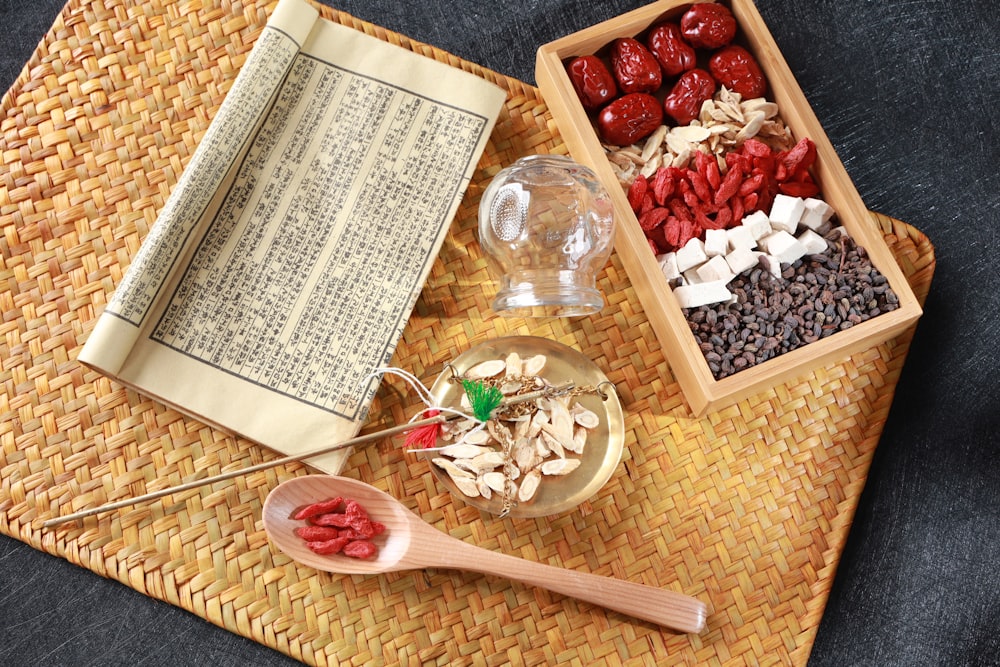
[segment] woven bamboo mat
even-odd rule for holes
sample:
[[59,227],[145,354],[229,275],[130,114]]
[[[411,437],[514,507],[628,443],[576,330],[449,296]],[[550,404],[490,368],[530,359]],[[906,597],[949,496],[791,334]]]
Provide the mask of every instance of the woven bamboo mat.
[[[496,578],[440,570],[377,577],[335,576],[299,567],[268,545],[260,519],[263,500],[280,481],[312,471],[294,463],[47,532],[39,525],[57,509],[86,507],[278,457],[269,451],[201,424],[77,365],[75,357],[273,9],[269,3],[70,1],[0,107],[0,213],[3,259],[0,419],[0,531],[200,616],[223,627],[313,664],[742,664],[805,663],[909,345],[910,333],[700,420],[691,419],[616,254],[599,282],[610,303],[598,318],[532,322],[494,318],[489,306],[495,291],[474,234],[478,197],[495,172],[525,154],[566,152],[536,89],[324,7],[322,15],[493,80],[510,94],[471,188],[392,362],[431,382],[444,363],[483,339],[510,334],[540,335],[566,343],[594,359],[619,389],[628,416],[624,460],[604,490],[573,512],[542,520],[496,520],[453,499],[437,486],[427,468],[389,441],[353,453],[345,472],[389,491],[442,531],[482,547],[550,564],[664,587],[700,597],[711,606],[707,630],[699,636],[676,635],[593,606]],[[927,294],[935,265],[928,239],[906,224],[873,214],[921,299]],[[385,382],[372,412],[395,424],[409,418],[418,406],[393,382]]]

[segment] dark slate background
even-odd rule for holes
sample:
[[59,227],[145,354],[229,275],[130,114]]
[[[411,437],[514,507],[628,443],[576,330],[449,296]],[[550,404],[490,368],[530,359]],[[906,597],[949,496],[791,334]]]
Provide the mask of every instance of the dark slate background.
[[[869,208],[910,223],[928,235],[936,246],[937,269],[933,287],[859,506],[810,662],[813,666],[876,665],[923,666],[1000,665],[1000,384],[997,377],[1000,328],[997,261],[999,213],[997,123],[1000,116],[1000,20],[993,0],[755,0],[779,46]],[[0,537],[0,665],[283,665],[291,660],[170,606],[5,537]],[[339,9],[510,76],[533,82],[534,51],[543,43],[644,4],[638,1],[510,0],[501,3],[452,0],[355,2],[326,0]],[[0,90],[11,85],[61,8],[60,0],[0,0]]]

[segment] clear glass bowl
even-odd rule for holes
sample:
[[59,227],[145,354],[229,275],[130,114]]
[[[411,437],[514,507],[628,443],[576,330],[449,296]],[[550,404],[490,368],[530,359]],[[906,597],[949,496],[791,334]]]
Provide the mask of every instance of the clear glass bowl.
[[492,260],[500,276],[498,293],[493,303],[493,310],[501,315],[528,317],[575,317],[596,313],[604,306],[604,300],[596,285],[596,277],[606,264],[613,246],[614,228],[612,201],[593,171],[564,156],[536,155],[522,158],[496,175],[484,193],[479,208],[479,236],[482,247]]

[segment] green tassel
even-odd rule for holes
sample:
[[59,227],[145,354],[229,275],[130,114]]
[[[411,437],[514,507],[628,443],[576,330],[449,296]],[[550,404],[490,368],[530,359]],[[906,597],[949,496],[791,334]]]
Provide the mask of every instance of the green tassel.
[[491,418],[493,410],[498,407],[503,400],[503,393],[496,387],[487,387],[480,381],[475,381],[467,380],[462,380],[462,384],[469,399],[473,414],[479,421],[484,422]]

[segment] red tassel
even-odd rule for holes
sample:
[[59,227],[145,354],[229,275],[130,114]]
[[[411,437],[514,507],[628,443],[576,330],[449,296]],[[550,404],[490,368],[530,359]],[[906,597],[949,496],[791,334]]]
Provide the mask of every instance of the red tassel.
[[[405,440],[406,447],[410,449],[434,447],[442,431],[442,423],[433,423],[420,426],[407,433]],[[440,411],[435,409],[426,410],[425,418],[435,417],[440,414]]]

